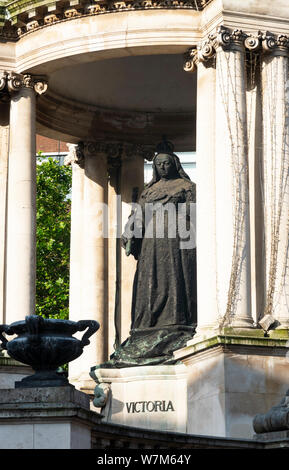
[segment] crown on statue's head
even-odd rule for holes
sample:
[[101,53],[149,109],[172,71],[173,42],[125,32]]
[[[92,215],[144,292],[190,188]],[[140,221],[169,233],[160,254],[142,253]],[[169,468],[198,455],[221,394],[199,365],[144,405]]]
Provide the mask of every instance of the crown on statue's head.
[[162,137],[162,141],[156,146],[156,150],[157,154],[162,153],[170,153],[170,154],[174,152],[174,146],[172,142],[168,141],[165,135]]

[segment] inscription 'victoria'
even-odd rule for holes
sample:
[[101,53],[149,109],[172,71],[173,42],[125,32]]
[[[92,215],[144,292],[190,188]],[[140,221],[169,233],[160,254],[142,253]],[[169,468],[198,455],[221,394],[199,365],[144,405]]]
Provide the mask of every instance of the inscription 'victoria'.
[[170,401],[166,402],[165,400],[159,401],[143,401],[126,403],[127,412],[130,413],[151,412],[157,412],[159,411],[164,412],[171,411],[175,411],[173,406],[172,401]]

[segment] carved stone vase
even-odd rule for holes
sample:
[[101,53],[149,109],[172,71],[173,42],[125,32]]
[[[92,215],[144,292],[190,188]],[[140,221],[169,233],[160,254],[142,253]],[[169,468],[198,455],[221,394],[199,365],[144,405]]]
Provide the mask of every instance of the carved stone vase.
[[[24,321],[19,321],[15,322],[10,325],[0,325],[0,332],[1,348],[6,350],[11,357],[18,361],[31,366],[36,374],[24,378],[20,381],[15,383],[15,388],[61,386],[69,385],[67,378],[56,371],[59,367],[77,358],[82,354],[84,346],[88,345],[90,342],[88,338],[97,331],[100,325],[97,321],[91,320],[83,320],[76,322],[68,320],[54,319],[45,319],[39,316],[33,315],[26,317]],[[81,340],[72,336],[75,332],[87,330],[84,334]],[[18,336],[9,341],[3,334],[9,335],[16,335]]]

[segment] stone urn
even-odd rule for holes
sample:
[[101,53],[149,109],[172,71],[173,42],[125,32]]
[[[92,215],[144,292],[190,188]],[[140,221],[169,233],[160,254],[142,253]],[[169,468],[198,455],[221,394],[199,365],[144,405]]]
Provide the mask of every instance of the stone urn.
[[[81,320],[77,322],[68,320],[54,319],[47,319],[34,315],[26,316],[25,320],[15,322],[10,325],[0,325],[0,346],[8,352],[9,356],[20,362],[31,366],[36,374],[24,378],[20,381],[15,383],[15,388],[61,386],[69,385],[67,378],[56,371],[59,367],[77,358],[82,354],[84,346],[88,345],[90,342],[88,338],[97,331],[100,325],[97,321],[91,320]],[[86,330],[81,340],[72,336],[72,334]],[[3,334],[8,335],[18,335],[9,341]]]

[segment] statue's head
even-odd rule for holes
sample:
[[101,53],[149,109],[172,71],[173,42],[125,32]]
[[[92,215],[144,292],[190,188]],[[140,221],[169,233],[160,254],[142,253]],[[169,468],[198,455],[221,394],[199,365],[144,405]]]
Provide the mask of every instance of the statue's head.
[[171,142],[167,141],[165,137],[163,137],[163,141],[157,146],[156,151],[157,153],[153,160],[153,176],[151,181],[147,184],[147,188],[151,186],[155,183],[162,178],[168,179],[175,178],[181,178],[190,181],[189,176],[185,172],[182,167],[178,156],[173,152],[174,148],[173,144]]
[[176,165],[174,157],[170,154],[166,153],[160,153],[155,156],[154,162],[157,174],[158,174],[159,178],[168,179],[174,178],[178,176],[178,174]]

